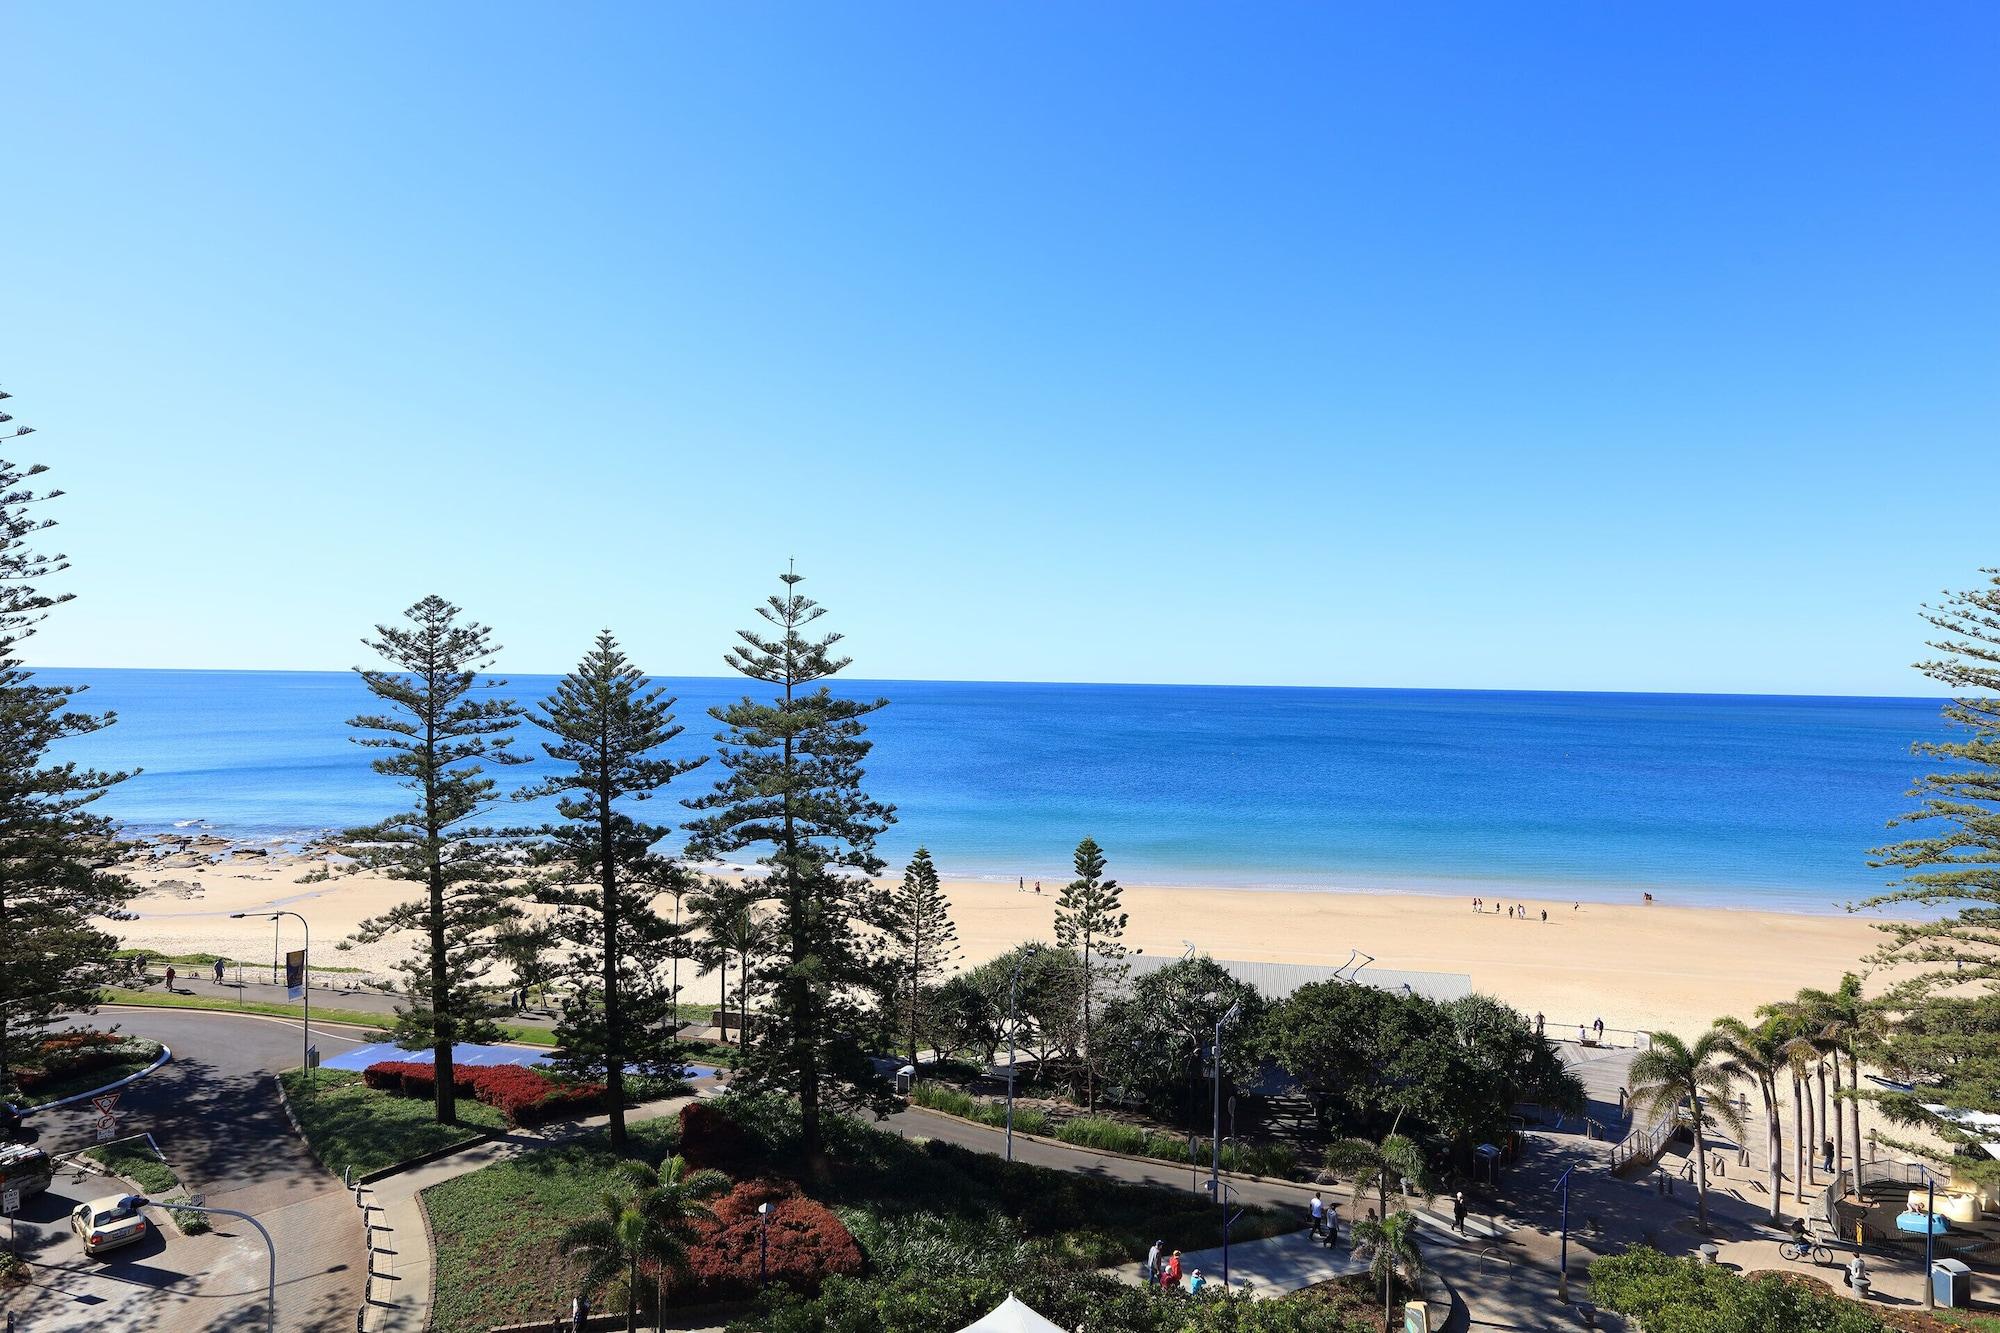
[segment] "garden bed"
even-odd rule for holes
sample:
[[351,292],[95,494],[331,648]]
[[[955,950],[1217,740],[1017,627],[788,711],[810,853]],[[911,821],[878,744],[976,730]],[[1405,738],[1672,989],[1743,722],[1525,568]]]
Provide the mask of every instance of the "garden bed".
[[83,1155],[103,1165],[110,1172],[129,1181],[154,1203],[164,1207],[179,1230],[186,1235],[203,1234],[211,1229],[206,1214],[172,1208],[173,1201],[188,1196],[176,1172],[147,1146],[134,1139],[87,1149]]
[[[537,1149],[428,1188],[422,1195],[435,1245],[433,1333],[481,1333],[500,1325],[542,1318],[567,1310],[575,1286],[570,1263],[559,1254],[558,1241],[567,1227],[597,1211],[619,1156],[610,1150],[608,1135],[598,1131],[573,1142]],[[656,1163],[670,1154],[678,1132],[671,1118],[640,1122],[630,1128],[630,1156]]]
[[139,1037],[120,1037],[116,1033],[81,1030],[45,1039],[34,1061],[15,1070],[18,1091],[15,1105],[33,1107],[92,1091],[143,1071],[160,1058],[164,1048],[159,1042]]
[[[1045,1106],[1024,1105],[1016,1099],[1012,1124],[1015,1132],[1048,1138],[1073,1146],[1176,1164],[1209,1162],[1208,1141],[1197,1137],[1191,1154],[1188,1137],[1109,1116],[1053,1113]],[[909,1096],[913,1105],[998,1128],[1006,1125],[1005,1105],[945,1084],[919,1080]],[[1221,1152],[1221,1169],[1244,1174],[1291,1180],[1299,1178],[1298,1154],[1290,1146],[1227,1144]]]

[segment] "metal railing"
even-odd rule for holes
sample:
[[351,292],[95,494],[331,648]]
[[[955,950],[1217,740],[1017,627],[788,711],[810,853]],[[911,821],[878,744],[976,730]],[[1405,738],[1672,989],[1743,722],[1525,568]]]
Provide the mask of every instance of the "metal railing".
[[1658,1156],[1666,1144],[1683,1125],[1683,1112],[1678,1110],[1643,1128],[1636,1126],[1611,1150],[1611,1168],[1615,1172],[1630,1164],[1649,1161]]
[[1619,1048],[1646,1049],[1651,1047],[1652,1033],[1648,1030],[1604,1027],[1601,1039],[1593,1024],[1565,1023],[1544,1020],[1542,1035],[1552,1040],[1573,1043],[1581,1042],[1601,1048]]

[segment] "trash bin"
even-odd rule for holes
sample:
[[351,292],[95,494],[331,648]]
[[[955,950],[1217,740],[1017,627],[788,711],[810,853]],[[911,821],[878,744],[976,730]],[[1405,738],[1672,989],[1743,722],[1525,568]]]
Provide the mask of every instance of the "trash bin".
[[1719,1262],[1719,1246],[1713,1243],[1703,1243],[1699,1248],[1700,1262],[1705,1265],[1713,1265]]
[[912,1065],[905,1065],[896,1070],[895,1081],[896,1092],[901,1095],[908,1095],[911,1090],[916,1071]]
[[1932,1291],[1935,1303],[1939,1308],[1968,1308],[1971,1302],[1969,1269],[1965,1263],[1951,1259],[1934,1261],[1931,1270]]

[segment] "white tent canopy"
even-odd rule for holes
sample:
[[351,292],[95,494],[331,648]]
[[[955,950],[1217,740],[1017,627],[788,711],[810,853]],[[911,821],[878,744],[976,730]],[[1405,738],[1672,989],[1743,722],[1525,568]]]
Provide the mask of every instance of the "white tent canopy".
[[1010,1294],[1002,1304],[973,1324],[966,1327],[959,1333],[1068,1333],[1058,1325],[1040,1315]]

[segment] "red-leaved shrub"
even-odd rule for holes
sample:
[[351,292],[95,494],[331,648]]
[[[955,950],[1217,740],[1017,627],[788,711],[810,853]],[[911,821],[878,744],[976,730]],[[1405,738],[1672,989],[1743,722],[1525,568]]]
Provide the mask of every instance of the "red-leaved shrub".
[[[498,1109],[511,1127],[536,1126],[552,1120],[587,1114],[603,1109],[605,1090],[603,1084],[564,1084],[528,1067],[512,1065],[484,1066],[454,1066],[454,1090]],[[410,1061],[380,1061],[363,1070],[363,1084],[373,1089],[426,1099],[435,1096],[436,1076],[433,1064]]]
[[866,1264],[858,1243],[836,1215],[786,1182],[754,1180],[737,1183],[730,1193],[710,1204],[716,1221],[702,1225],[700,1237],[689,1246],[690,1277],[676,1292],[681,1304],[754,1297],[758,1287],[760,1267],[760,1237],[765,1227],[756,1210],[764,1201],[773,1204],[768,1224],[768,1279],[807,1293],[815,1292],[824,1278],[831,1275],[859,1276]]
[[703,1102],[695,1101],[683,1106],[679,1116],[679,1152],[691,1165],[735,1175],[756,1167],[761,1155],[752,1137],[734,1119]]

